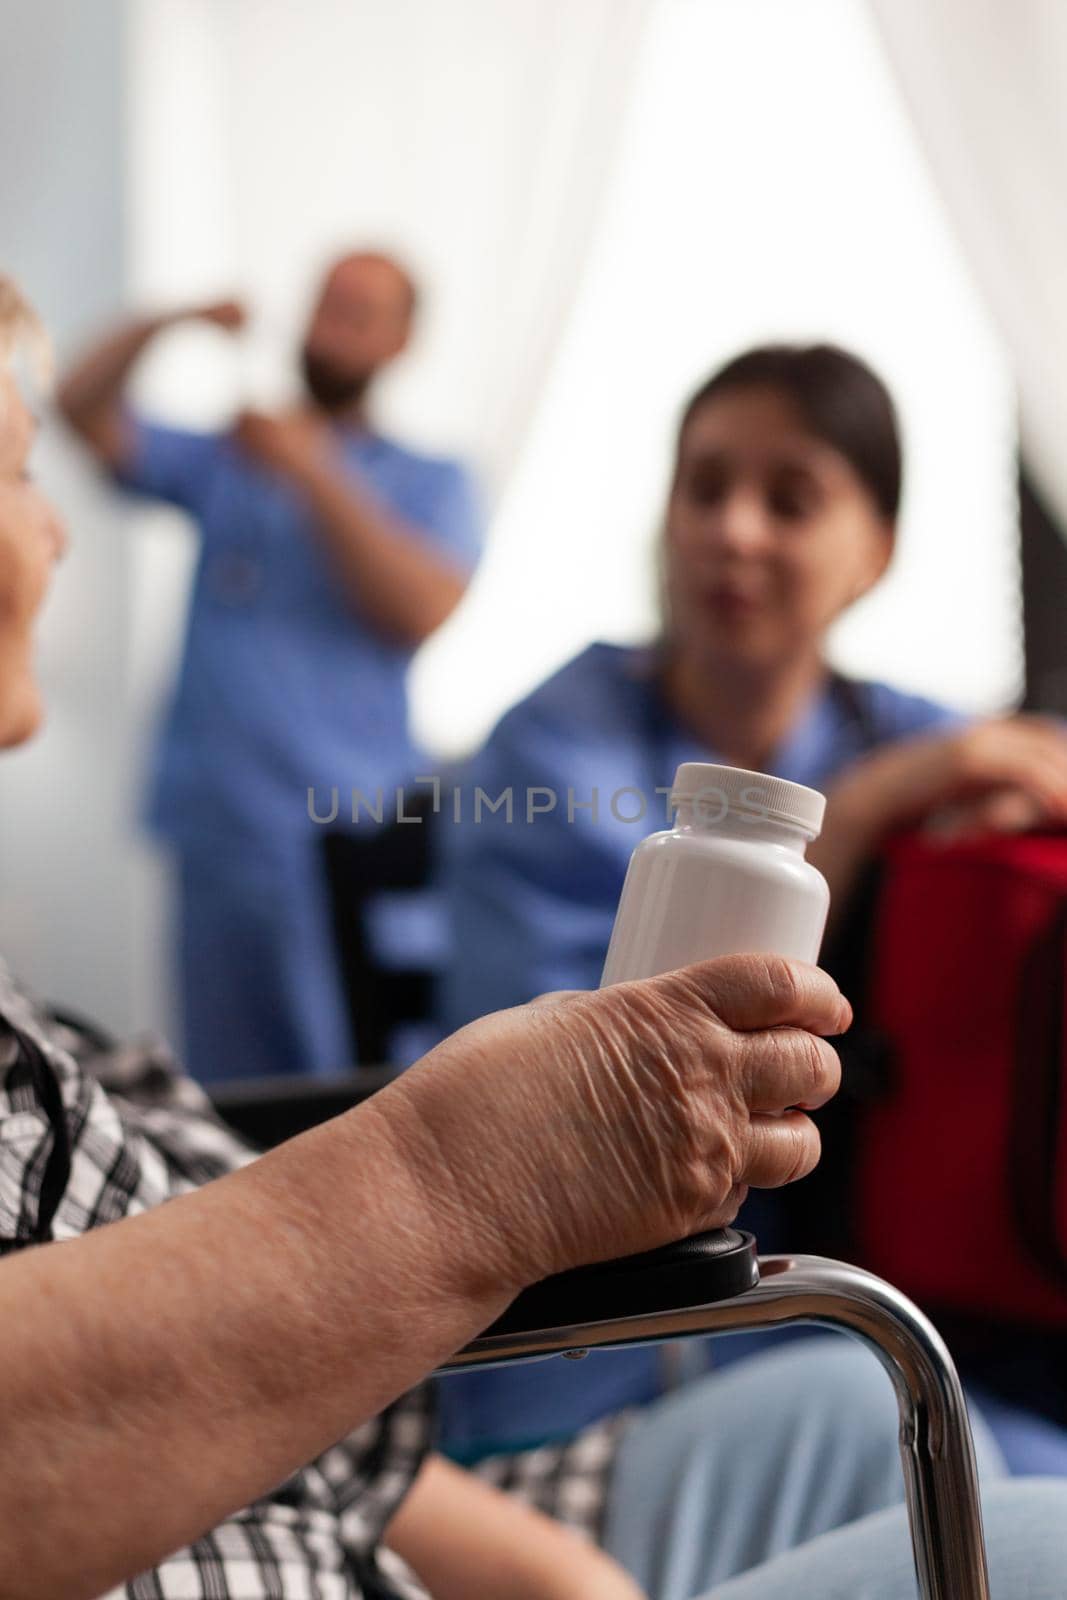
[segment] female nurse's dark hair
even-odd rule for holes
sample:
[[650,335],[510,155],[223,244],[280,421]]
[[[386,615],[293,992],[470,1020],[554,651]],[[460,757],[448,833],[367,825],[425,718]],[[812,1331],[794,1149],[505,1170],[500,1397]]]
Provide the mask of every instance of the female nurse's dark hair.
[[846,459],[870,493],[883,517],[891,521],[896,517],[901,495],[902,457],[898,424],[893,402],[884,384],[866,364],[843,349],[827,344],[805,346],[781,344],[754,348],[731,360],[700,387],[686,405],[679,429],[679,443],[690,420],[707,402],[728,392],[753,388],[771,389],[785,396],[795,408],[807,430]]

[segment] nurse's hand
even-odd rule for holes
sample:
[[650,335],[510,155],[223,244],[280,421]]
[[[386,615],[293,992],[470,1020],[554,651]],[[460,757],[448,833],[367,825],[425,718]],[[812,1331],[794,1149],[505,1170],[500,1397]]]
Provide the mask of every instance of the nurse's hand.
[[862,835],[871,845],[893,828],[922,822],[947,823],[945,831],[1013,831],[1043,822],[1067,821],[1067,731],[1061,723],[1034,714],[984,720],[950,732],[924,735],[891,744],[852,765],[830,789],[825,837],[828,850],[834,836]]
[[830,977],[816,968],[762,954],[711,960],[662,977],[550,998],[484,1018],[455,1034],[370,1103],[388,1118],[402,1159],[417,1173],[447,1257],[459,1250],[474,1279],[515,1289],[562,1269],[649,1249],[733,1221],[750,1185],[775,1188],[808,1174],[819,1160],[819,1133],[801,1108],[820,1107],[839,1087],[839,1058],[823,1038],[847,1028],[852,1013]]
[[230,333],[240,332],[248,323],[247,309],[243,303],[234,298],[197,305],[184,314],[183,320],[194,320],[208,323]]
[[232,436],[242,452],[269,469],[298,483],[307,480],[328,461],[330,449],[329,427],[320,419],[305,413],[272,414],[246,409],[236,419]]

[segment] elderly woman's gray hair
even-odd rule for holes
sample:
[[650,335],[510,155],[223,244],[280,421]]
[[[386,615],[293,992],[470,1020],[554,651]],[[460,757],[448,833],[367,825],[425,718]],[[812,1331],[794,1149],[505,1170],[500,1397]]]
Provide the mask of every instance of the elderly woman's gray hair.
[[9,368],[18,356],[24,354],[28,362],[33,379],[38,386],[45,387],[49,383],[52,371],[51,348],[45,329],[38,315],[11,278],[0,272],[0,370]]

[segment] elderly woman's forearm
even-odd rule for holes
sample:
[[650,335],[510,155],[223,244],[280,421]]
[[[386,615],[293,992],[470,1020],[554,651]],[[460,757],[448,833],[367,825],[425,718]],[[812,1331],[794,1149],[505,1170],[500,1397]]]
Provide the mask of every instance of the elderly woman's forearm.
[[5,1357],[0,1373],[0,1407],[5,1445],[0,1468],[0,1590],[3,1600],[89,1600],[194,1538],[261,1494],[402,1393],[493,1318],[512,1290],[482,1293],[466,1270],[464,1241],[454,1219],[441,1230],[420,1182],[399,1157],[388,1122],[369,1105],[303,1137],[242,1171],[146,1215],[6,1261],[0,1271],[0,1311]]

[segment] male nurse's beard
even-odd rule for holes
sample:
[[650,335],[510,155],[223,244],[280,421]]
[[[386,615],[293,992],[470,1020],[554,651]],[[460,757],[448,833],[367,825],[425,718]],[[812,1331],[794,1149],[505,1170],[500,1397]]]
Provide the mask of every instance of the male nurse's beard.
[[363,397],[369,385],[369,374],[351,374],[327,358],[304,349],[301,353],[301,364],[305,385],[314,403],[329,414],[346,411],[357,405]]

